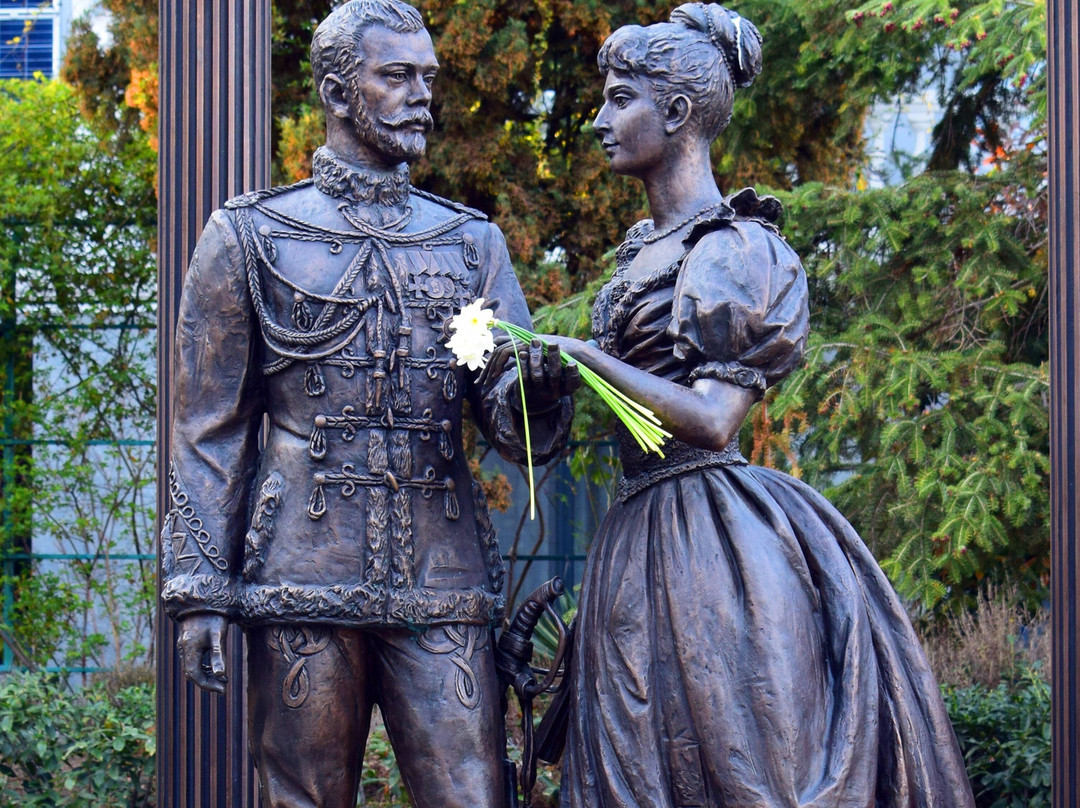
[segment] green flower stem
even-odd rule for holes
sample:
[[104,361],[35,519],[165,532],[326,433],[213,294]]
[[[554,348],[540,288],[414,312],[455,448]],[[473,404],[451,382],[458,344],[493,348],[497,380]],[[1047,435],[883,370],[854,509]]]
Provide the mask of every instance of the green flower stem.
[[[594,381],[597,386],[601,386],[610,391],[614,397],[652,423],[659,427],[661,423],[660,421],[651,410],[630,398],[587,367],[581,366],[584,373],[590,376]],[[564,363],[570,359],[567,354],[563,353]]]
[[[662,427],[661,422],[652,411],[623,393],[586,366],[578,362],[581,380],[596,392],[622,422],[643,451],[653,451],[663,457],[662,443],[672,435]],[[500,328],[510,335],[512,340],[519,340],[527,343],[539,338],[535,334],[515,324],[496,319],[492,326]],[[521,378],[520,360],[517,356],[517,345],[514,341],[515,358],[518,363],[522,397],[524,407],[524,387]],[[564,366],[573,360],[564,350],[559,353]],[[526,437],[528,444],[528,431]]]
[[529,421],[522,369],[515,336],[512,332],[508,331],[513,345],[515,360],[518,372],[518,382],[521,398],[527,458],[527,470],[529,490],[530,520],[535,520],[535,486]]
[[639,414],[639,405],[584,366],[580,366],[583,380],[596,391],[626,425],[638,440],[649,444],[648,449],[663,454],[659,450],[659,444],[671,434],[661,428],[658,421],[650,411]]

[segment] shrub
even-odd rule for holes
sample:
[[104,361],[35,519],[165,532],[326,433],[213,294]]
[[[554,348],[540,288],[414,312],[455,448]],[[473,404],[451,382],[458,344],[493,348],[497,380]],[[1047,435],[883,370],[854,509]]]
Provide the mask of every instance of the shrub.
[[155,702],[153,685],[143,681],[137,684],[104,680],[75,693],[58,675],[23,673],[0,678],[0,788],[2,808],[38,806],[45,808],[98,808],[105,805],[121,808],[152,808],[155,804]]
[[1024,605],[1021,590],[1017,587],[988,585],[980,592],[974,607],[941,620],[921,637],[927,656],[938,680],[964,757],[978,808],[1039,808],[1050,805],[1051,764],[1050,757],[1049,615],[1044,612],[1032,612]]
[[964,688],[944,687],[944,693],[947,707],[962,750],[978,808],[1048,808],[1051,804],[1051,759],[1050,688],[1037,669],[1031,668],[1014,683],[1002,682],[992,689],[978,684]]

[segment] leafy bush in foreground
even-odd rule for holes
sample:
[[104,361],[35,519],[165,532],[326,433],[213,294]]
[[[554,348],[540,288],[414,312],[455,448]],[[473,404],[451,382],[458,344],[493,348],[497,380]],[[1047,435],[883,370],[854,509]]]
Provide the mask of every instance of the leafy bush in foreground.
[[1050,686],[1035,669],[1031,669],[1015,683],[1004,682],[993,688],[977,685],[965,688],[944,688],[947,707],[963,753],[978,808],[1048,808],[1051,804],[1051,759]]
[[106,681],[74,692],[59,675],[14,674],[0,679],[0,795],[0,807],[83,808],[152,808],[155,804],[155,701],[153,684],[145,682],[116,688]]

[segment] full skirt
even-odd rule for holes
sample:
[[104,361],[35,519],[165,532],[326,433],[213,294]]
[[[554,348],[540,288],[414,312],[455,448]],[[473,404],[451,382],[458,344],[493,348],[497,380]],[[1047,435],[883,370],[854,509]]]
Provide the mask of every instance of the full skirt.
[[593,543],[581,597],[561,802],[570,808],[681,808],[688,805],[734,808],[969,808],[974,805],[962,759],[940,693],[903,607],[869,551],[846,520],[814,489],[780,472],[745,464],[683,474],[660,482],[611,508]]

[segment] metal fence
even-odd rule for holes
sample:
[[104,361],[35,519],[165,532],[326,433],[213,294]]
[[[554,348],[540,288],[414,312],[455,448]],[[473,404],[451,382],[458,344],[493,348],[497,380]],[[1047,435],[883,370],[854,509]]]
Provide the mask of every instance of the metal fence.
[[[506,474],[511,486],[511,506],[505,511],[492,514],[507,566],[507,598],[511,604],[528,594],[536,585],[558,574],[565,582],[571,598],[581,576],[587,547],[597,524],[609,504],[611,486],[602,480],[576,479],[568,455],[538,472],[538,516],[533,522],[527,518],[528,490],[522,468],[501,459],[493,452],[486,452],[481,468],[487,475]],[[3,603],[0,621],[1,673],[25,667],[70,674],[92,674],[110,669],[124,660],[116,655],[91,663],[69,659],[36,664],[16,640],[20,610],[16,602],[16,581],[28,572],[50,573],[64,579],[64,568],[77,565],[157,564],[154,551],[135,552],[128,546],[111,547],[92,552],[59,552],[39,521],[31,517],[31,533],[21,545],[8,534],[2,551]],[[46,446],[67,450],[72,442],[54,439],[16,438],[8,430],[0,441],[4,451],[2,491],[11,491],[19,486],[14,454],[20,449],[31,453]],[[614,469],[616,448],[610,441],[572,443],[570,452],[594,452],[598,463]],[[126,439],[82,441],[79,448],[136,448],[153,454],[154,440]],[[147,638],[153,636],[152,625],[141,626]],[[145,527],[152,532],[153,519],[147,519]],[[12,519],[5,506],[5,525]],[[151,600],[144,605],[149,614],[153,605]],[[9,367],[7,379],[10,384],[14,374]],[[108,604],[98,603],[94,608],[105,609]]]

